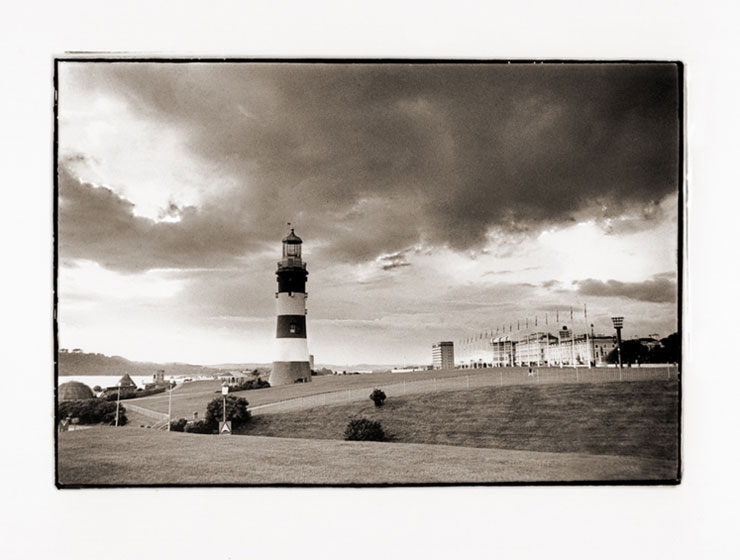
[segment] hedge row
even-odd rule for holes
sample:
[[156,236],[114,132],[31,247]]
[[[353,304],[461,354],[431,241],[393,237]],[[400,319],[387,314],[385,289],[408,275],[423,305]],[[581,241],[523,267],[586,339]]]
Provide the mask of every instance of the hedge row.
[[[102,423],[115,425],[116,413],[116,403],[95,399],[66,401],[59,403],[58,410],[58,421],[68,417],[71,418],[78,418],[80,424],[95,424]],[[124,425],[128,422],[124,405],[120,405],[119,410],[119,426]]]

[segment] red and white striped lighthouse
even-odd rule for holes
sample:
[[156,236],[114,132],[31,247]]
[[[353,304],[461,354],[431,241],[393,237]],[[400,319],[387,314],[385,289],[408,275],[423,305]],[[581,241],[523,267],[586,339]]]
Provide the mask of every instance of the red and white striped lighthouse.
[[301,258],[302,241],[291,228],[290,234],[282,240],[282,257],[276,272],[278,285],[277,300],[277,323],[274,359],[269,380],[272,386],[291,384],[299,380],[311,382],[310,358],[307,345],[306,324],[306,284],[308,272]]

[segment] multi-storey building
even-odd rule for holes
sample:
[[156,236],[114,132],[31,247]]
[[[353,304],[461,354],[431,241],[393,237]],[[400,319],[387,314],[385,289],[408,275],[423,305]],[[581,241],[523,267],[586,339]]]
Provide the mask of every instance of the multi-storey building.
[[492,349],[492,365],[495,367],[508,367],[514,365],[516,356],[516,343],[509,334],[491,338],[490,342]]
[[432,350],[432,363],[433,369],[452,369],[455,367],[454,354],[454,343],[451,341],[443,341],[433,345]]
[[546,355],[548,365],[555,366],[600,366],[606,364],[606,357],[616,346],[616,341],[614,336],[586,334],[576,335],[568,331],[566,336],[564,331],[560,332],[565,335],[554,339],[547,348]]
[[556,337],[549,333],[539,332],[525,335],[516,342],[515,349],[515,358],[514,363],[519,366],[542,366],[547,365],[548,361],[547,352],[552,342],[558,341]]

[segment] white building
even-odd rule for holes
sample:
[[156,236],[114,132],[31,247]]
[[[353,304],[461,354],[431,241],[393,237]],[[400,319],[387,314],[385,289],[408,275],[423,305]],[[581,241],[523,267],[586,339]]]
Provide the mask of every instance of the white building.
[[552,366],[601,366],[606,365],[606,357],[616,346],[616,340],[614,336],[588,334],[574,335],[569,331],[565,333],[561,331],[564,336],[555,339],[549,346],[546,353],[547,363]]
[[544,366],[548,364],[548,350],[551,344],[557,341],[558,338],[549,333],[539,332],[525,335],[524,335],[516,342],[515,349],[515,353],[513,363],[519,366]]
[[511,335],[502,335],[491,339],[492,355],[492,365],[495,367],[509,367],[514,365],[516,357],[516,341],[512,339]]

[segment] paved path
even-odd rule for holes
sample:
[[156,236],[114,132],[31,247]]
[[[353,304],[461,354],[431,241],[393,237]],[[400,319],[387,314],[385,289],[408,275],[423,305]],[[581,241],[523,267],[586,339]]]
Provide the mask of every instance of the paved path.
[[143,415],[156,420],[168,420],[168,415],[164,413],[160,413],[143,407],[132,404],[130,402],[131,399],[128,399],[121,402],[122,406],[127,409],[132,411]]

